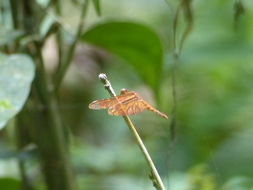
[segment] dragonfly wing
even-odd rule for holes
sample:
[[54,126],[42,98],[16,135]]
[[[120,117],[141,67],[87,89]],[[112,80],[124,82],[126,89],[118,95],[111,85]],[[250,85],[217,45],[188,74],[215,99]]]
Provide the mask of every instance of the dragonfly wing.
[[168,119],[167,115],[161,112],[150,105],[147,102],[140,98],[141,99],[129,101],[117,104],[109,108],[108,112],[110,115],[117,116],[124,116],[136,114],[145,110],[148,110],[153,112],[166,119]]
[[89,108],[92,109],[106,109],[110,107],[112,107],[112,106],[117,104],[117,99],[115,97],[111,97],[113,98],[109,98],[100,100],[93,101],[93,102],[89,104]]
[[131,92],[124,90],[122,90],[120,95],[114,97],[101,100],[96,100],[89,104],[89,108],[92,109],[105,109],[109,108],[108,111],[109,114],[115,116],[124,116],[136,114],[146,109],[155,113],[164,118],[168,119],[167,115],[161,112],[154,108],[141,98],[137,93],[133,91]]
[[136,97],[138,95],[134,92],[126,92],[126,93],[113,97],[105,99],[93,101],[93,102],[89,104],[89,108],[92,109],[106,109],[111,107],[119,103],[120,103],[131,100],[132,99]]
[[115,116],[124,116],[136,114],[146,109],[147,109],[145,103],[144,105],[143,100],[136,97],[137,98],[130,100],[132,101],[127,101],[117,104],[112,107],[109,108],[108,111],[109,114]]

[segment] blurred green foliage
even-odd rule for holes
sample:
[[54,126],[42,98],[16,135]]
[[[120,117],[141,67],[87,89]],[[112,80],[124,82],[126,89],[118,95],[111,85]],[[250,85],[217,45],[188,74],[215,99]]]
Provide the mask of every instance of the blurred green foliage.
[[[82,37],[83,40],[91,44],[96,45],[125,59],[128,63],[132,65],[138,74],[155,92],[159,89],[161,75],[160,77],[163,56],[163,52],[161,43],[159,38],[156,33],[147,26],[135,23],[129,22],[109,22],[94,26],[90,31],[86,31]],[[142,66],[145,65],[145,67]]]
[[100,0],[92,0],[92,1],[94,5],[94,7],[98,16],[101,16],[101,7],[100,3],[101,5]]
[[[173,106],[172,89],[172,72],[174,68],[175,58],[173,54],[173,19],[179,2],[173,0],[159,1],[151,0],[129,1],[125,0],[113,1],[94,1],[95,8],[90,6],[85,22],[85,29],[75,53],[73,60],[58,95],[59,106],[63,124],[71,133],[69,140],[70,146],[71,163],[74,167],[78,189],[85,190],[125,190],[154,189],[148,178],[148,170],[138,148],[131,137],[127,128],[121,118],[109,116],[105,111],[94,111],[88,110],[88,105],[91,101],[109,97],[97,78],[97,73],[106,72],[117,93],[122,87],[137,91],[145,99],[153,105],[170,116],[168,121],[159,118],[151,113],[144,112],[132,117],[168,189],[175,190],[253,190],[253,153],[252,149],[253,125],[252,115],[253,111],[253,90],[252,86],[253,72],[253,2],[249,0],[235,0],[191,1],[193,20],[192,29],[184,42],[181,53],[177,62],[176,79],[177,101],[177,122],[175,139],[170,138],[170,123],[174,115],[170,114]],[[80,13],[80,7],[72,4],[72,1],[64,0],[61,5],[62,9],[61,15],[53,15],[51,8],[45,14],[44,21],[40,23],[41,38],[34,39],[44,40],[55,22],[60,22],[61,30],[65,47],[72,40],[77,18]],[[39,171],[39,161],[33,155],[25,161],[26,174],[34,189],[46,189],[43,179]],[[12,122],[0,134],[0,145],[12,150],[15,146]],[[1,29],[0,36],[1,47],[22,37],[23,31]],[[52,75],[55,61],[52,54],[55,44],[47,40],[48,46],[44,45],[44,50],[53,46],[45,55],[47,72]],[[0,176],[11,176],[17,179],[21,176],[16,170],[9,172],[5,165],[9,163],[9,159],[2,159],[0,163]],[[178,25],[176,42],[179,42],[187,22],[184,16],[180,14]],[[27,114],[31,111],[38,113],[43,113],[43,109],[28,102],[28,110],[23,114]],[[15,186],[8,189],[17,189],[16,181],[0,181],[0,189],[6,189],[4,185]],[[26,36],[22,42],[34,40],[33,36]],[[0,110],[7,105],[4,99],[0,104]],[[157,103],[157,93],[160,98]]]
[[14,178],[0,178],[0,184],[2,189],[15,190],[19,189],[21,185],[20,181]]

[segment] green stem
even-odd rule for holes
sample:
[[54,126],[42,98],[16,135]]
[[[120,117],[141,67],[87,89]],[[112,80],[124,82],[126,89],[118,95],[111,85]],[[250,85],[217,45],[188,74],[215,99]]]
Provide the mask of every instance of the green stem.
[[[62,32],[59,27],[58,30],[56,38],[57,42],[58,58],[58,68],[61,68],[62,64],[63,46],[63,44]],[[59,0],[55,0],[54,2],[55,10],[57,14],[57,16],[61,17],[62,14],[61,9],[61,5]]]
[[[29,115],[29,120],[23,125],[30,129],[28,130],[32,137],[33,142],[37,145],[40,158],[40,162],[43,173],[48,189],[49,190],[75,190],[75,184],[72,169],[70,163],[67,144],[65,138],[57,103],[54,95],[50,90],[46,71],[42,54],[42,45],[38,42],[34,42],[29,44],[27,51],[31,50],[28,54],[32,55],[36,64],[36,74],[32,89],[31,97],[30,97],[35,109],[25,114]],[[34,0],[20,0],[22,11],[20,11],[20,16],[26,35],[31,34],[36,34],[36,26],[39,21],[36,10],[36,6]],[[25,168],[23,163],[20,163],[21,174],[24,180]],[[40,111],[37,111],[36,108],[40,108]],[[16,0],[12,0],[13,3]]]
[[193,15],[192,11],[191,2],[190,0],[182,0],[182,6],[185,16],[184,14],[185,18],[185,19],[187,23],[182,36],[179,44],[179,51],[178,49],[179,54],[180,54],[183,47],[184,43],[186,39],[190,33],[192,29],[193,21]]
[[[23,120],[23,110],[21,111],[15,119],[15,129],[16,143],[17,149],[18,151],[22,150],[23,147],[30,143],[29,140],[29,135],[28,130]],[[13,29],[17,30],[20,29],[21,25],[20,20],[18,19],[20,15],[20,5],[21,5],[19,0],[9,0],[11,13],[12,17],[12,25]],[[31,190],[33,189],[30,183],[27,173],[25,165],[26,161],[24,160],[18,159],[18,164],[20,176],[22,180],[21,189],[24,190]],[[13,51],[15,52],[18,47],[19,43],[17,39],[16,39],[14,43]]]
[[68,154],[68,150],[64,135],[64,131],[62,126],[58,108],[57,104],[55,100],[55,96],[49,91],[48,86],[46,73],[43,60],[41,53],[41,49],[39,47],[37,50],[37,61],[38,65],[36,78],[35,81],[37,85],[36,92],[40,92],[40,96],[39,101],[35,99],[35,103],[39,105],[43,108],[41,112],[34,113],[34,117],[36,119],[33,131],[34,131],[34,138],[37,144],[41,159],[44,173],[47,184],[49,190],[74,190],[74,184],[72,170],[69,159]]
[[[23,151],[25,146],[27,146],[30,142],[30,135],[29,130],[26,124],[25,117],[25,110],[22,110],[21,113],[19,113],[15,119],[15,134],[16,138],[17,150],[19,152]],[[26,160],[20,159],[19,157],[18,162],[19,169],[21,180],[22,178],[22,184],[21,189],[24,190],[33,190],[33,188],[29,180],[29,176],[27,175],[26,166],[25,168]]]
[[177,70],[177,66],[179,61],[177,56],[176,55],[175,53],[174,56],[174,60],[172,74],[172,95],[173,105],[172,109],[171,114],[173,117],[170,124],[171,136],[172,141],[174,141],[175,140],[176,128],[177,110],[177,88],[176,90],[177,79],[176,75],[177,71],[175,70]]
[[18,29],[18,23],[19,25],[18,21],[18,17],[19,9],[18,11],[19,1],[15,0],[10,0],[11,11],[12,17],[13,27],[14,29]]
[[170,124],[171,138],[173,142],[175,138],[176,122],[176,117],[177,103],[177,99],[176,82],[176,70],[178,63],[178,58],[180,53],[177,48],[177,36],[176,34],[180,10],[182,5],[182,2],[180,2],[176,10],[175,15],[173,21],[173,56],[174,60],[172,74],[172,82],[171,80],[172,86],[172,97],[173,105],[172,109],[171,114],[173,117]]
[[68,53],[67,51],[66,59],[62,64],[58,71],[57,72],[56,78],[55,81],[55,91],[57,92],[68,69],[73,58],[74,52],[78,41],[83,30],[84,24],[84,19],[86,15],[89,2],[89,0],[86,0],[82,8],[81,14],[78,26],[78,28],[73,41],[69,48]]
[[[163,183],[155,166],[144,144],[138,133],[129,117],[127,116],[123,116],[123,120],[124,119],[136,142],[141,150],[143,154],[145,159],[146,159],[147,163],[150,168],[151,172],[152,175],[151,175],[154,185],[155,186],[157,190],[166,190]],[[104,85],[105,88],[109,93],[112,97],[116,96],[116,95],[110,83],[105,74],[101,74],[100,73],[99,78]]]
[[[181,0],[176,10],[175,15],[173,21],[173,55],[174,61],[172,75],[172,91],[173,105],[171,115],[172,113],[173,117],[170,125],[171,135],[171,139],[174,140],[175,138],[176,123],[177,115],[177,92],[176,88],[177,76],[177,69],[179,62],[179,57],[181,53],[182,49],[183,46],[186,39],[190,33],[192,28],[193,20],[191,5],[189,0]],[[182,36],[178,44],[177,41],[177,33],[178,23],[180,11],[184,11],[185,13],[185,17],[187,21],[187,24],[185,28]]]

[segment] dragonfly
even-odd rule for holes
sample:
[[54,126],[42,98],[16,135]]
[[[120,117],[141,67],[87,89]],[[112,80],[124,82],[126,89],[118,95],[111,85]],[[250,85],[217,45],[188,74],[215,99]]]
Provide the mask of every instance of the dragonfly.
[[89,108],[94,110],[107,109],[109,114],[115,116],[125,116],[132,115],[136,114],[145,110],[148,110],[153,112],[166,119],[168,119],[168,116],[153,107],[148,103],[141,98],[136,92],[132,91],[127,91],[129,90],[122,88],[124,89],[121,89],[120,95],[105,99],[97,100],[89,104]]

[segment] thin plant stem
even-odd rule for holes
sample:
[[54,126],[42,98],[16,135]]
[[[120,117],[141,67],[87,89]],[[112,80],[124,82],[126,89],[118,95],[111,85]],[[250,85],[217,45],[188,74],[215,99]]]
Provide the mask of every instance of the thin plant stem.
[[178,52],[180,52],[177,54],[180,54],[183,47],[184,43],[186,39],[189,35],[192,29],[193,23],[193,16],[191,4],[191,0],[183,0],[182,3],[183,8],[184,12],[184,17],[187,23],[183,33],[179,44],[179,48]]
[[[173,55],[174,61],[173,65],[172,78],[172,93],[173,105],[172,112],[171,112],[173,116],[170,126],[171,132],[171,138],[174,142],[175,138],[176,123],[177,117],[177,104],[178,106],[177,97],[177,91],[176,87],[177,81],[177,68],[179,64],[179,58],[185,41],[192,29],[193,22],[193,18],[191,6],[191,2],[188,0],[181,0],[177,7],[173,21]],[[177,31],[180,11],[184,11],[187,24],[183,32],[183,34],[178,43],[177,40]]]
[[[56,35],[57,48],[58,52],[58,67],[60,68],[62,66],[62,62],[63,48],[63,39],[62,32],[59,27]],[[54,0],[56,1],[52,1],[54,5],[55,10],[58,17],[61,17],[62,16],[61,5],[59,0]]]
[[[135,140],[142,152],[146,160],[149,167],[150,167],[151,173],[152,174],[151,177],[153,181],[153,183],[157,190],[166,190],[164,185],[154,164],[143,142],[134,126],[132,122],[128,116],[123,116],[123,118],[125,121]],[[99,78],[104,85],[105,88],[113,98],[116,94],[113,89],[110,83],[105,74],[99,74]]]
[[[15,134],[17,150],[18,152],[22,152],[27,145],[29,144],[31,139],[30,136],[27,126],[25,123],[25,111],[21,110],[23,111],[17,115],[14,121],[16,122],[14,123],[15,129]],[[18,161],[17,159],[19,170],[20,176],[22,180],[21,181],[21,186],[20,190],[33,190],[33,188],[29,180],[29,176],[25,166],[26,164],[26,160],[19,157],[18,156]]]
[[59,68],[56,74],[55,85],[55,91],[57,92],[65,75],[65,74],[69,67],[73,57],[74,53],[76,47],[80,36],[83,30],[84,24],[84,19],[86,15],[88,7],[89,1],[90,0],[86,0],[82,8],[81,14],[79,22],[78,28],[73,41],[69,48],[68,52],[67,53],[66,58],[62,63]]
[[175,140],[176,128],[177,110],[177,91],[176,87],[177,81],[176,73],[177,73],[176,69],[179,61],[178,62],[178,57],[175,56],[176,54],[174,56],[174,60],[172,74],[172,93],[173,105],[171,113],[173,116],[172,120],[170,124],[171,136],[172,141],[174,141]]
[[238,27],[240,17],[244,14],[245,14],[245,8],[243,2],[240,0],[235,0],[234,5],[234,29],[236,30]]
[[16,29],[18,29],[18,23],[19,25],[18,20],[18,15],[19,11],[18,8],[19,4],[17,0],[11,0],[9,1],[10,3],[11,8],[12,20],[13,28]]
[[181,1],[176,10],[173,22],[173,56],[174,60],[172,74],[172,82],[171,80],[172,86],[172,97],[173,105],[172,109],[171,114],[173,117],[170,124],[171,138],[173,142],[175,139],[176,121],[177,100],[176,82],[176,68],[178,64],[178,59],[179,53],[177,50],[177,38],[176,34],[178,22],[179,14],[182,2]]

